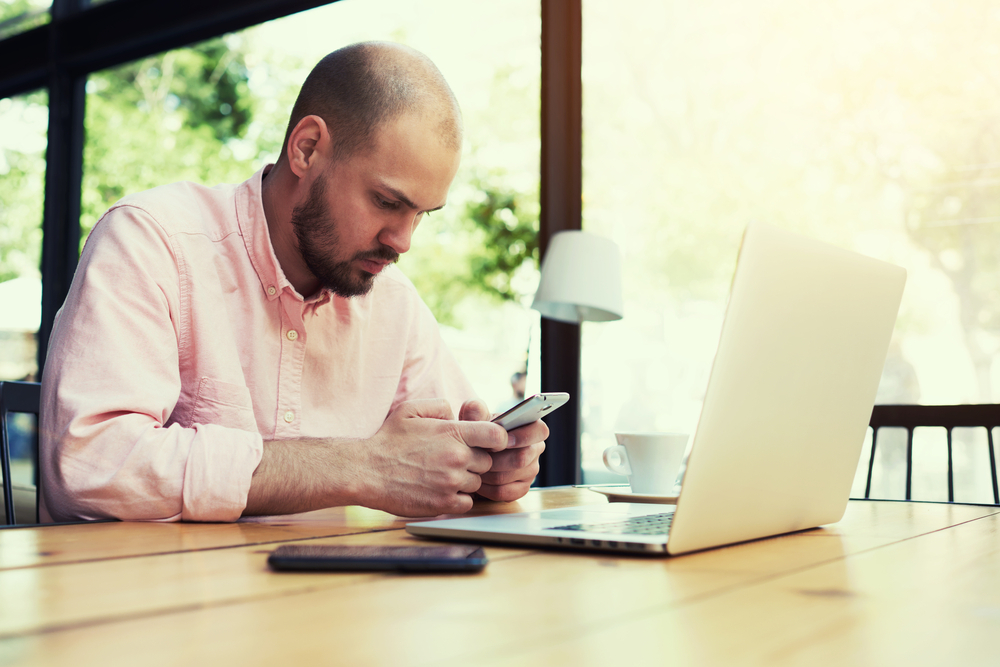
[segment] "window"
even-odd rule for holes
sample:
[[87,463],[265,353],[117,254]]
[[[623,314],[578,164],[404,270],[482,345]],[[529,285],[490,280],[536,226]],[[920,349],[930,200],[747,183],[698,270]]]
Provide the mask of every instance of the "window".
[[0,0],[0,39],[40,26],[48,22],[50,18],[49,9],[51,5],[51,0]]
[[0,380],[34,380],[37,374],[37,336],[40,320],[41,286],[40,275],[42,210],[44,197],[45,158],[48,112],[46,94],[42,91],[16,97],[0,99],[0,221],[0,303],[4,304],[0,312]]
[[[1000,309],[996,255],[1000,239],[1000,99],[995,69],[1000,11],[990,2],[963,3],[847,2],[819,7],[786,1],[667,4],[650,1],[636,4],[625,14],[597,1],[584,4],[584,228],[616,239],[624,253],[625,318],[621,322],[583,327],[583,468],[589,481],[605,477],[599,455],[617,430],[653,429],[692,432],[706,385],[740,237],[746,223],[758,219],[907,267],[908,284],[877,400],[884,403],[990,403],[1000,398]],[[969,458],[959,452],[956,467],[969,466]]]

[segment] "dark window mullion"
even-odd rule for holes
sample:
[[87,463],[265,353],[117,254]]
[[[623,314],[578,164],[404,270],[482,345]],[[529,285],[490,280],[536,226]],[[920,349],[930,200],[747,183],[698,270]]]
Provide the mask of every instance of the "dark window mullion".
[[[540,249],[543,257],[551,235],[564,230],[582,229],[582,103],[581,65],[582,61],[582,0],[542,0],[541,73],[541,116]],[[549,486],[577,483],[580,479],[580,326],[543,319],[541,330],[541,387],[543,391],[568,391],[572,397],[566,406],[545,419],[551,431],[538,478],[538,485]]]
[[69,289],[77,265],[80,234],[79,222],[81,199],[84,135],[85,75],[73,75],[55,58],[60,32],[59,23],[81,9],[82,0],[54,0],[52,8],[52,26],[50,32],[49,109],[47,140],[45,192],[42,227],[43,232],[41,269],[43,289],[41,326],[38,335],[38,362],[39,376],[43,372],[48,340],[56,313],[61,306]]

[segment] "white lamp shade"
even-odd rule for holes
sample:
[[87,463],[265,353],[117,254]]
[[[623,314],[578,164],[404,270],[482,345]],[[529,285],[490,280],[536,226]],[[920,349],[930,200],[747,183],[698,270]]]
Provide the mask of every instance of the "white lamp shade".
[[532,306],[545,317],[564,322],[579,323],[583,321],[608,321],[621,319],[623,312],[621,281],[621,260],[618,245],[609,239],[582,231],[563,231],[552,236],[542,263],[540,283]]

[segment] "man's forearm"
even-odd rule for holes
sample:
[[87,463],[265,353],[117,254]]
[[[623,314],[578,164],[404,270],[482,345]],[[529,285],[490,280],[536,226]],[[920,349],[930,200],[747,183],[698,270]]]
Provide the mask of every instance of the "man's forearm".
[[356,459],[359,441],[343,439],[298,439],[265,442],[263,456],[253,475],[243,516],[289,514],[358,503],[363,482]]

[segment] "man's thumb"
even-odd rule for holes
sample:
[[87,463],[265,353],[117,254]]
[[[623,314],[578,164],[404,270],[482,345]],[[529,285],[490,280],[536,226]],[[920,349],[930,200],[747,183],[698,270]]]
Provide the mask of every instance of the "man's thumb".
[[485,403],[479,400],[471,400],[465,402],[462,406],[459,413],[459,420],[464,421],[485,421],[490,419],[490,413],[488,408]]

